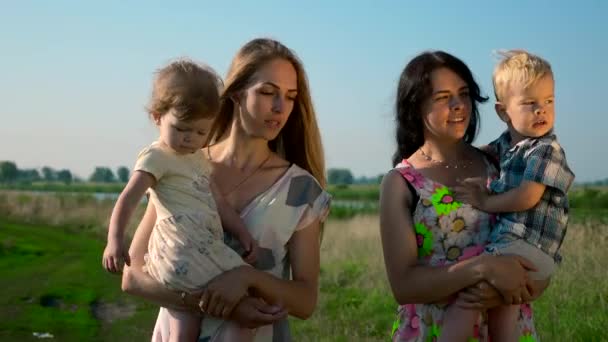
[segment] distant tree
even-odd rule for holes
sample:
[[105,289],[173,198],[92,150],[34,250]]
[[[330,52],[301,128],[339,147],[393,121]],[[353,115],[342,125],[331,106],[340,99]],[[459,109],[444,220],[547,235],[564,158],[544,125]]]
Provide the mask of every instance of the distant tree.
[[36,169],[24,169],[18,171],[19,175],[18,174],[18,179],[21,181],[30,182],[39,181],[42,179],[40,174],[38,170]]
[[117,169],[117,173],[118,179],[119,181],[124,183],[128,182],[129,178],[130,172],[128,168],[124,166],[122,166]]
[[53,169],[47,166],[41,168],[44,180],[49,182],[57,180],[56,179],[56,171]]
[[12,182],[16,180],[19,174],[18,168],[17,167],[15,163],[11,161],[0,161],[0,181],[5,182]]
[[93,173],[90,177],[89,180],[92,182],[107,183],[116,181],[114,174],[110,168],[106,167],[96,167]]
[[71,171],[67,170],[68,169],[64,169],[57,172],[56,175],[57,180],[66,184],[71,184],[73,177]]
[[339,184],[346,185],[353,184],[354,178],[351,171],[348,169],[341,169],[336,168],[332,169],[328,169],[327,173],[328,177],[328,184]]

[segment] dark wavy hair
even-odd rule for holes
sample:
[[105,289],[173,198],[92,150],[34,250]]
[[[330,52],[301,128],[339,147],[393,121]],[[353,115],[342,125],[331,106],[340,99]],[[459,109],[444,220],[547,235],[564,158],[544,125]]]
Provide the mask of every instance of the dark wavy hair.
[[451,54],[441,51],[431,51],[422,53],[411,60],[405,67],[400,76],[396,98],[396,114],[395,119],[397,124],[396,135],[397,149],[393,156],[393,165],[398,164],[402,159],[410,156],[424,144],[424,130],[421,109],[423,103],[432,93],[431,75],[433,71],[442,68],[446,68],[457,74],[468,86],[472,105],[470,122],[464,136],[464,141],[470,143],[474,140],[478,130],[479,118],[478,103],[483,103],[489,99],[480,95],[480,88],[474,79],[472,73],[465,63]]

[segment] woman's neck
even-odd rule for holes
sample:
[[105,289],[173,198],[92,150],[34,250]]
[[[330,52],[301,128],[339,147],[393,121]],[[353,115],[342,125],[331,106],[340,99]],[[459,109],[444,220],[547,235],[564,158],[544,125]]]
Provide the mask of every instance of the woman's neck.
[[449,142],[443,142],[427,139],[423,145],[418,150],[422,150],[422,154],[432,158],[432,160],[450,163],[457,163],[468,158],[466,157],[468,148],[468,144],[463,141]]
[[242,130],[236,122],[233,122],[227,135],[219,142],[211,147],[212,160],[223,163],[228,166],[240,169],[242,171],[258,167],[262,163],[267,160],[271,152],[265,139],[252,137]]

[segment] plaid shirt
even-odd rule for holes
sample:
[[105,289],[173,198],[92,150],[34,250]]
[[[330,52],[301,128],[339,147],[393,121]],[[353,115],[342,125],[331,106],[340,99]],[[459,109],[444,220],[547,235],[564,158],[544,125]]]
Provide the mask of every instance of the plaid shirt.
[[569,207],[567,192],[574,179],[574,174],[567,165],[565,153],[559,144],[555,135],[551,133],[539,138],[528,138],[511,147],[511,137],[507,130],[496,140],[489,144],[488,149],[500,158],[500,177],[490,183],[490,189],[496,193],[502,193],[517,187],[524,181],[530,181],[546,185],[545,192],[536,206],[526,211],[507,213],[500,214],[496,228],[498,234],[510,233],[522,238],[552,256],[558,262],[562,260],[558,252],[564,238],[567,228]]

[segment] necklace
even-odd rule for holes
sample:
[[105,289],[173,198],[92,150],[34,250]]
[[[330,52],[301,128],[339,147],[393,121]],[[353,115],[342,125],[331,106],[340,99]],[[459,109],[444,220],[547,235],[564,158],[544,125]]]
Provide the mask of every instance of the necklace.
[[[250,173],[242,179],[234,186],[228,191],[221,194],[225,196],[228,195],[236,190],[243,184],[260,170],[268,161],[271,157],[273,152],[269,151],[268,156]],[[208,147],[207,149],[208,153],[208,157],[210,161],[212,161],[210,152],[210,148]]]
[[474,161],[470,160],[466,160],[454,163],[454,164],[449,163],[445,161],[442,161],[434,159],[430,156],[424,152],[422,148],[418,150],[423,158],[428,161],[439,164],[445,164],[445,168],[453,168],[455,169],[460,167],[461,168],[466,168],[472,165]]

